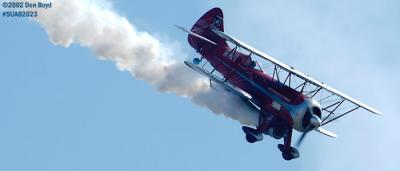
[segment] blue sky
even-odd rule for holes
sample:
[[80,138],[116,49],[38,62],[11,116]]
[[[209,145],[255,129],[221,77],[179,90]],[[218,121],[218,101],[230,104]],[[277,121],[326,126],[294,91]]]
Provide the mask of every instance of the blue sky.
[[0,170],[41,170],[193,170],[273,170],[397,170],[400,166],[398,158],[400,138],[396,126],[400,118],[396,110],[399,105],[397,86],[400,82],[399,77],[400,20],[399,1],[307,1],[303,2],[285,1],[182,1],[167,1],[113,1],[113,10],[125,17],[139,30],[149,32],[163,40],[177,42],[183,53],[190,57],[197,56],[187,44],[185,35],[174,28],[174,24],[190,27],[197,18],[210,8],[218,6],[224,10],[226,32],[291,65],[381,110],[386,115],[376,116],[360,110],[327,127],[339,134],[339,138],[332,139],[316,134],[309,135],[300,150],[301,158],[288,162],[283,160],[276,144],[282,142],[268,138],[257,144],[248,144],[245,140],[239,123],[221,116],[216,116],[206,109],[193,104],[187,99],[170,94],[158,93],[151,85],[133,78],[126,72],[118,71],[112,62],[99,60],[88,49],[75,44],[67,48],[52,45],[46,32],[36,22],[26,19],[0,18],[2,38],[0,44]]

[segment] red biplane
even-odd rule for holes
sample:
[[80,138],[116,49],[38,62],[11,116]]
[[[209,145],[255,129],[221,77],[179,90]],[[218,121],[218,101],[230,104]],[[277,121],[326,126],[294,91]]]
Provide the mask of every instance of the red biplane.
[[[263,140],[263,134],[279,139],[284,138],[284,143],[277,145],[284,159],[289,160],[299,157],[299,153],[297,149],[291,146],[292,133],[293,129],[303,133],[297,143],[297,147],[302,142],[306,134],[313,130],[331,137],[337,137],[335,134],[321,127],[360,108],[364,109],[375,114],[382,114],[379,111],[345,94],[340,92],[325,84],[312,78],[305,74],[245,44],[224,32],[223,17],[223,11],[219,8],[213,8],[204,14],[194,25],[191,30],[187,30],[182,27],[176,26],[180,29],[188,33],[188,42],[201,56],[201,58],[194,58],[192,62],[185,61],[185,64],[194,70],[208,77],[210,81],[219,84],[227,90],[239,96],[249,105],[257,111],[259,118],[255,128],[244,126],[242,128],[246,135],[246,140],[250,143]],[[269,73],[262,68],[256,59],[262,59],[267,60],[271,67]],[[228,43],[234,46],[232,49]]]

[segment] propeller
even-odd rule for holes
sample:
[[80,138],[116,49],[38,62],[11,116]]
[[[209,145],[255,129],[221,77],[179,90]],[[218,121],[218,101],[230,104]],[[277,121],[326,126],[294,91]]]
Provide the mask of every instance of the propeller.
[[318,132],[333,138],[336,138],[337,136],[336,134],[330,131],[324,129],[320,127],[321,125],[321,120],[317,115],[313,114],[312,115],[310,111],[306,111],[305,115],[304,116],[302,124],[305,129],[306,127],[306,130],[300,137],[297,141],[296,143],[296,147],[300,147],[306,136],[310,131],[314,130]]
[[307,134],[308,133],[303,133],[297,141],[296,143],[296,147],[300,147],[300,146],[302,143]]

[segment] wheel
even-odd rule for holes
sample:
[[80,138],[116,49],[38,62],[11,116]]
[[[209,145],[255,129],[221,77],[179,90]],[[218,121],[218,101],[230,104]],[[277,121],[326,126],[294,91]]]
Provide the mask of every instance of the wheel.
[[252,136],[253,135],[246,134],[246,138],[247,142],[252,143],[253,143],[257,141],[256,137]]
[[296,149],[292,148],[291,147],[291,151],[282,152],[282,157],[286,160],[291,160],[299,157],[299,153]]
[[278,144],[278,147],[282,153],[282,157],[286,160],[291,160],[299,157],[300,156],[299,152],[296,148],[292,147],[291,146],[289,151],[285,151],[284,149],[284,145],[282,144]]
[[300,155],[299,151],[295,148],[293,147],[291,147],[291,152],[294,157],[294,158],[298,158]]
[[288,152],[284,152],[283,151],[282,156],[285,160],[290,160],[294,159],[294,155],[293,157],[292,153]]

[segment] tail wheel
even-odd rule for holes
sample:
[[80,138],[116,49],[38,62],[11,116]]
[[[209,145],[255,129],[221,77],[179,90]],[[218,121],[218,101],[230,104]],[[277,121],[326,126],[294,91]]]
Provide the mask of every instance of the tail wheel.
[[202,61],[198,58],[194,58],[193,60],[193,64],[197,65]]

